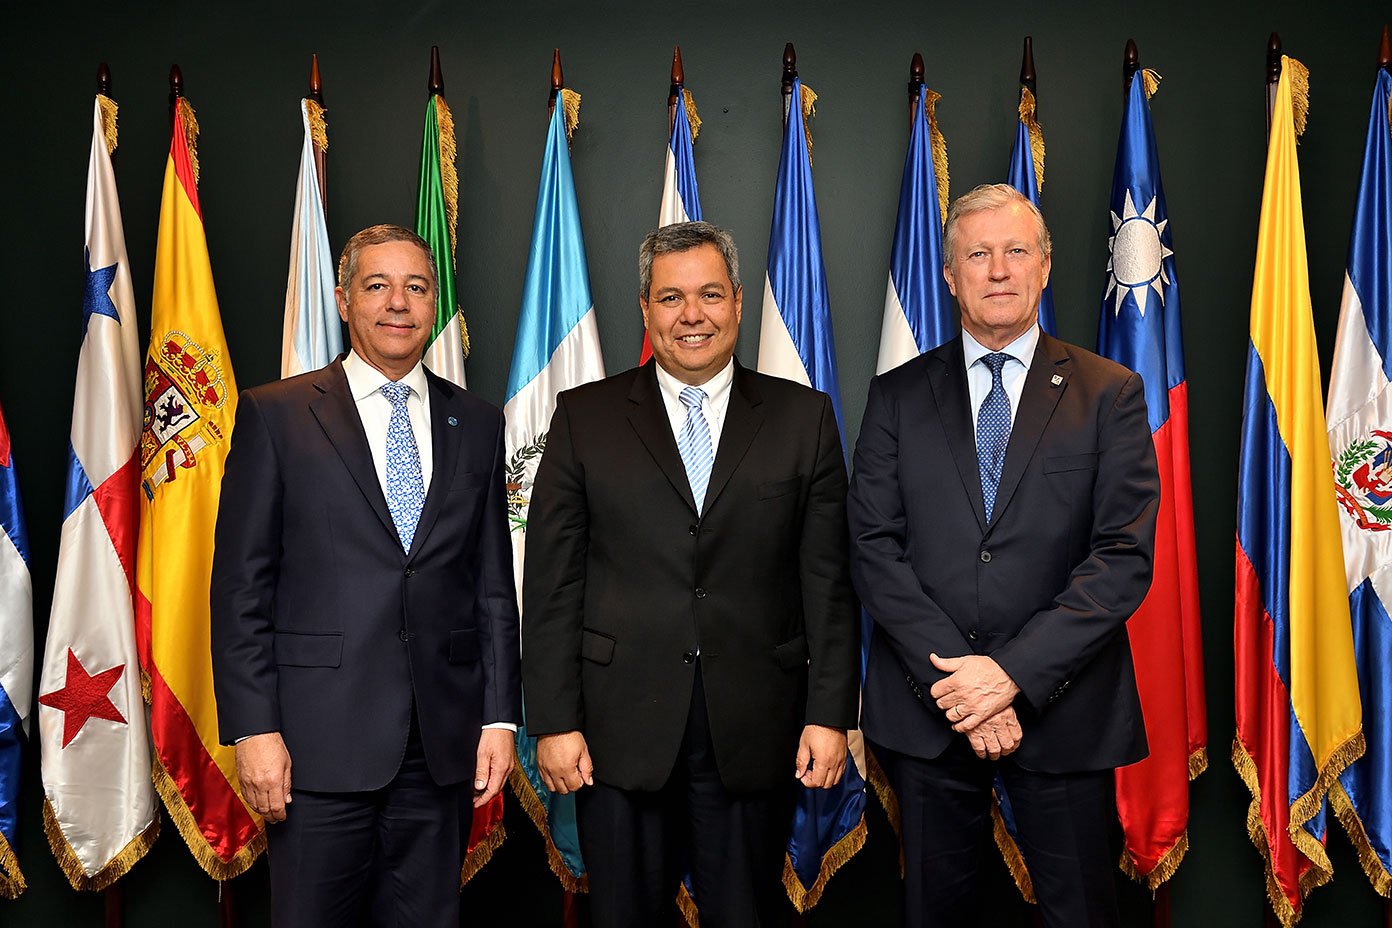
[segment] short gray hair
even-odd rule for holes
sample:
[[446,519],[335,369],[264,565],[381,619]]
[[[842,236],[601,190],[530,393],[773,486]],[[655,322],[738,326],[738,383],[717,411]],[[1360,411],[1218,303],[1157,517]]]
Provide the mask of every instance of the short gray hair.
[[379,224],[363,229],[350,238],[343,250],[338,267],[338,286],[347,292],[357,270],[358,257],[364,248],[391,242],[406,242],[416,245],[425,253],[429,267],[433,291],[439,295],[439,275],[434,255],[428,243],[414,231],[395,224]]
[[949,209],[943,235],[944,262],[947,267],[953,267],[956,255],[956,239],[958,222],[965,216],[981,212],[999,209],[1014,205],[1024,205],[1035,219],[1038,231],[1038,242],[1042,258],[1050,256],[1052,247],[1051,237],[1041,211],[1029,198],[1007,184],[984,184],[976,187],[953,202]]
[[643,240],[639,251],[640,297],[647,298],[652,280],[652,266],[655,256],[686,251],[708,244],[715,246],[723,259],[734,291],[738,291],[740,287],[738,254],[734,241],[730,233],[704,221],[695,221],[667,225],[649,232]]

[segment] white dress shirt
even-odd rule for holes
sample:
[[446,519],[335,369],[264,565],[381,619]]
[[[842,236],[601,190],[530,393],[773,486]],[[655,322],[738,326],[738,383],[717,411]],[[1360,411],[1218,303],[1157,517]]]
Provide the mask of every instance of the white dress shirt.
[[[1000,351],[1011,356],[1002,367],[1002,382],[1010,403],[1012,432],[1028,371],[1039,340],[1040,329],[1037,323]],[[981,359],[993,351],[981,345],[964,327],[962,331],[964,355],[972,415],[974,434],[980,407],[991,390],[992,376],[990,369]]]
[[702,384],[691,385],[680,381],[654,361],[659,386],[673,432],[674,438],[679,436],[687,419],[687,407],[680,398],[680,391],[689,386],[696,386],[704,390],[706,395],[702,402],[701,410],[709,427],[712,449],[718,452],[723,423],[728,408],[733,379],[733,356],[721,371]]

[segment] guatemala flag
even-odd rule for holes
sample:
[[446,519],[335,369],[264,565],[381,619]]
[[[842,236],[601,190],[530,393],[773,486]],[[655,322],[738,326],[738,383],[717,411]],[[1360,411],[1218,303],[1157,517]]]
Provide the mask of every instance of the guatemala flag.
[[28,538],[13,463],[10,438],[3,414],[0,410],[0,898],[13,899],[27,887],[14,850],[18,824],[17,809],[20,781],[21,751],[27,737],[33,674],[33,620]]
[[1378,69],[1354,220],[1326,416],[1337,495],[1367,753],[1345,770],[1329,797],[1358,850],[1361,862],[1378,893],[1392,895],[1392,705],[1392,620],[1392,429],[1392,215],[1392,73]]
[[[1042,171],[1037,175],[1029,128],[1022,115],[1017,125],[1017,131],[1010,159],[1007,183],[1026,196],[1038,207],[1040,201],[1040,188],[1042,184]],[[1039,322],[1043,331],[1055,337],[1057,332],[1051,286],[1046,286],[1041,295],[1039,310]]]
[[[695,170],[693,148],[694,139],[687,104],[688,95],[683,86],[677,86],[678,93],[665,159],[662,194],[658,227],[690,221],[700,221],[702,216]],[[639,364],[645,364],[652,356],[650,340],[645,330]]]
[[[342,332],[334,295],[335,283],[334,264],[327,232],[324,202],[316,162],[316,147],[321,151],[327,146],[322,106],[307,97],[300,104],[304,135],[297,186],[284,317],[281,371],[282,378],[322,368],[342,352]],[[322,147],[315,141],[316,130],[325,143]]]
[[[520,604],[529,500],[559,392],[605,377],[564,122],[564,107],[559,99],[550,120],[542,166],[531,245],[505,405],[505,468],[514,569]],[[518,764],[511,776],[513,790],[546,840],[550,865],[568,891],[581,891],[585,870],[576,829],[574,794],[561,796],[548,792],[537,769],[535,739],[528,736],[524,723],[517,732]]]

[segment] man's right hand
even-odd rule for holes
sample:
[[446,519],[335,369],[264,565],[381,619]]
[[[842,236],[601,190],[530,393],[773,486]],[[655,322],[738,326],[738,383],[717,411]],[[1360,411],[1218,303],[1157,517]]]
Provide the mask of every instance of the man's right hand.
[[563,795],[578,791],[582,786],[593,785],[593,764],[583,735],[579,730],[561,733],[542,735],[537,740],[537,763],[544,785],[554,793]]
[[286,817],[286,807],[291,803],[291,759],[279,731],[247,737],[235,745],[236,768],[243,796],[251,808],[271,823],[282,822]]
[[977,725],[966,733],[973,751],[979,758],[997,760],[1014,752],[1018,747],[1023,737],[1022,730],[1013,706],[1007,706],[1006,708]]

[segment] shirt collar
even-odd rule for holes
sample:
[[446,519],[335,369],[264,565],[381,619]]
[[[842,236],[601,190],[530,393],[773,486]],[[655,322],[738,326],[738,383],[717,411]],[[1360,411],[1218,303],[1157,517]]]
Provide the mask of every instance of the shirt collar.
[[[382,385],[392,381],[381,372],[362,359],[354,350],[350,350],[342,364],[349,386],[351,395],[356,403],[379,391]],[[417,398],[423,400],[428,383],[422,361],[418,362],[400,381],[410,387]]]
[[[1029,368],[1039,340],[1040,328],[1037,322],[1025,332],[1001,350],[1023,364],[1025,368]],[[964,327],[962,331],[965,368],[969,369],[986,354],[992,353],[991,349],[982,346]]]
[[[709,401],[714,403],[730,390],[732,384],[734,361],[732,356],[725,366],[716,374],[704,383],[695,385],[704,390]],[[659,386],[662,392],[671,402],[680,403],[680,391],[690,385],[683,382],[668,372],[654,360]]]

